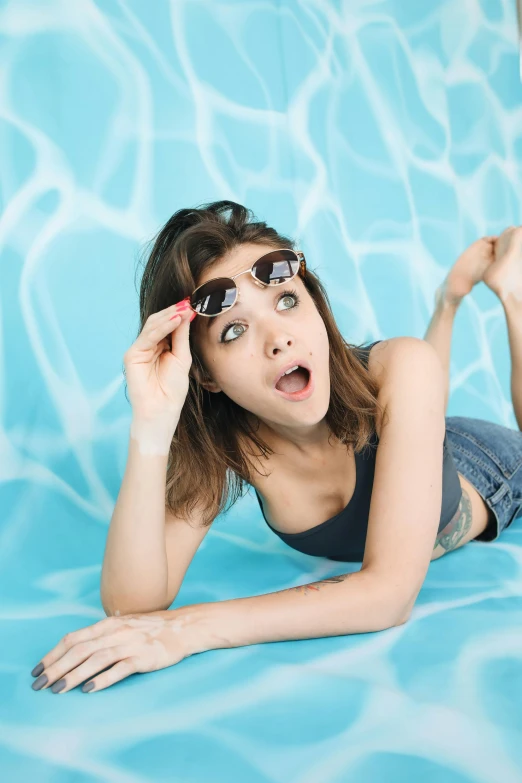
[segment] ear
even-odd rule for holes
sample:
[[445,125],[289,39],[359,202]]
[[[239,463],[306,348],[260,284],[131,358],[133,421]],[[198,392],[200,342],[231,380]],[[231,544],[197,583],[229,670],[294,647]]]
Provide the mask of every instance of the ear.
[[193,363],[190,371],[193,376],[199,385],[206,390],[210,392],[216,393],[222,391],[218,384],[212,380],[205,370],[204,370],[195,363]]
[[202,382],[200,385],[205,389],[210,392],[216,393],[222,391],[218,384],[212,381],[207,381],[209,382]]

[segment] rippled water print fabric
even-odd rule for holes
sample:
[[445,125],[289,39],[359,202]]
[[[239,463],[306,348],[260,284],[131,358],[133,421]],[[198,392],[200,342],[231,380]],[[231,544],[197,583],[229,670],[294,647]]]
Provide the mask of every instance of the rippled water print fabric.
[[[0,777],[8,783],[119,781],[374,783],[520,783],[522,779],[522,519],[491,544],[474,542],[432,563],[408,624],[381,632],[209,651],[152,674],[134,675],[98,694],[33,692],[30,670],[66,633],[104,618],[98,590],[105,538],[127,458],[130,409],[123,390],[122,359],[138,328],[135,264],[141,247],[176,209],[226,197],[241,202],[279,230],[298,237],[310,267],[322,277],[343,334],[354,344],[400,335],[423,336],[433,310],[435,290],[460,252],[475,239],[521,222],[522,113],[515,0],[444,1],[234,0],[76,0],[4,0],[0,5],[0,243],[0,616]],[[336,575],[347,568],[291,550],[266,527],[252,491],[211,528],[192,564],[174,606],[258,595]],[[510,394],[510,361],[503,307],[484,285],[478,285],[459,310],[453,335],[449,415],[475,416],[516,428]]]

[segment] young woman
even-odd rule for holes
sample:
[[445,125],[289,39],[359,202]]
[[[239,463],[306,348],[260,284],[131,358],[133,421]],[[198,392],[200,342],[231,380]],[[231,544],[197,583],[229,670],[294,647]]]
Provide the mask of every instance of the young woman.
[[[500,236],[477,240],[461,255],[437,292],[435,311],[424,340],[402,336],[360,347],[348,344],[337,329],[324,288],[293,243],[234,202],[224,201],[176,212],[156,238],[141,281],[139,336],[124,357],[132,414],[128,461],[109,530],[102,572],[101,595],[107,619],[67,634],[33,671],[35,689],[49,687],[63,693],[85,682],[83,690],[101,690],[133,673],[165,668],[203,650],[267,642],[376,631],[403,624],[409,617],[431,561],[473,539],[492,542],[522,511],[522,433],[487,421],[446,415],[452,322],[461,300],[482,279],[500,298],[507,316],[512,362],[512,398],[519,431],[522,425],[522,228],[509,229]],[[337,560],[362,562],[361,568],[310,584],[259,596],[168,609],[176,597],[189,564],[214,519],[247,485],[253,485],[268,524],[288,545],[300,551]]]

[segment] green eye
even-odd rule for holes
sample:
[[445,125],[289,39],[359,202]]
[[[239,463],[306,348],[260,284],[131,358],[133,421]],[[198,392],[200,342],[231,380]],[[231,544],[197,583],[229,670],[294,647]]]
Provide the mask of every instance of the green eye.
[[[224,326],[220,335],[220,343],[226,344],[237,341],[244,333],[244,331],[240,332],[236,337],[226,341],[225,337],[229,329],[233,326],[240,326],[244,328],[242,323],[238,321],[230,321]],[[289,297],[293,299],[294,303],[293,307],[284,308],[287,310],[293,310],[300,304],[300,298],[296,291],[290,290],[285,290],[278,296],[278,303],[285,298]]]

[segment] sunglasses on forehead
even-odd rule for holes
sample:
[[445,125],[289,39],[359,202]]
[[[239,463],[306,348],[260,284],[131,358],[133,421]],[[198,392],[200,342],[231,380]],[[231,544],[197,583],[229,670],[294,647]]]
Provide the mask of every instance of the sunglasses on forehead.
[[261,287],[282,285],[295,277],[299,271],[303,277],[306,270],[306,263],[304,255],[301,251],[282,248],[270,252],[255,261],[251,267],[231,277],[220,277],[211,279],[194,290],[192,294],[187,299],[190,308],[199,315],[210,317],[216,316],[228,310],[239,300],[240,292],[235,282],[239,276],[250,272],[256,284]]

